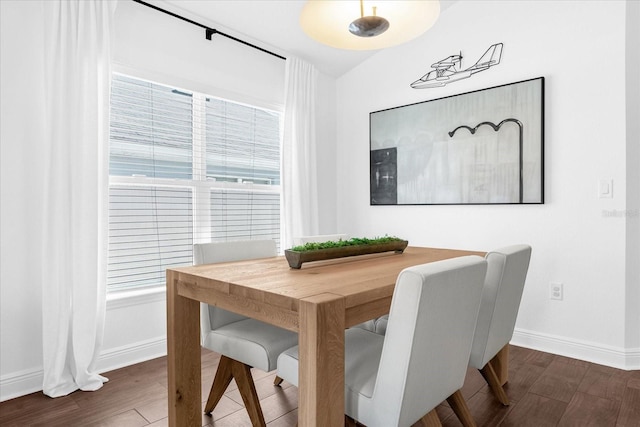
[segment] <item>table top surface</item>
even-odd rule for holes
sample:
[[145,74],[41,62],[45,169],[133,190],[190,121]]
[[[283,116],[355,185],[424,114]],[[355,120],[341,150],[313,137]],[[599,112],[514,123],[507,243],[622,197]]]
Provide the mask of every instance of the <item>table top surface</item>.
[[448,249],[415,247],[410,246],[405,249],[404,253],[398,254],[392,252],[305,263],[301,269],[291,269],[284,256],[195,266],[182,267],[169,269],[176,273],[179,281],[196,284],[201,288],[263,302],[276,306],[297,311],[297,301],[317,294],[332,294],[344,297],[347,308],[378,298],[388,297],[392,295],[398,274],[405,268],[412,266],[460,256],[473,255],[484,256],[484,252]]

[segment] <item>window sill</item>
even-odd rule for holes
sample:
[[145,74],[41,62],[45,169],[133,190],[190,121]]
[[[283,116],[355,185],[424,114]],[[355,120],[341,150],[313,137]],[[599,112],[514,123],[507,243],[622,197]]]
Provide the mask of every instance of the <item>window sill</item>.
[[166,289],[164,285],[149,287],[141,289],[121,290],[120,291],[108,292],[106,298],[107,310],[120,308],[137,305],[157,302],[166,300]]

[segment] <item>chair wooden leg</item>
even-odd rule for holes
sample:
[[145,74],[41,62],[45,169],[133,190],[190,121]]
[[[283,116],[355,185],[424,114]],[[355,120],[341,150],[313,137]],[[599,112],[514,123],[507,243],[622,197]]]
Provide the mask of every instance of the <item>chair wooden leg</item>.
[[496,373],[501,385],[507,384],[508,380],[508,371],[509,349],[509,344],[506,344],[489,362]]
[[232,379],[236,379],[235,380],[249,416],[254,427],[265,427],[266,425],[257,394],[249,366],[225,356],[221,357],[207,402],[205,406],[205,413],[210,415],[226,390]]
[[221,398],[233,378],[232,367],[232,359],[222,355],[213,381],[213,382],[209,396],[204,410],[205,414],[211,414],[211,413]]
[[432,410],[425,416],[421,419],[422,423],[421,425],[425,427],[442,427],[442,425],[438,415],[435,408]]
[[477,427],[464,398],[460,390],[459,390],[447,398],[447,401],[460,421],[464,427]]
[[479,371],[483,376],[489,385],[493,393],[498,400],[502,405],[507,406],[510,404],[509,399],[505,392],[495,371],[492,365],[490,361]]
[[251,373],[249,366],[240,362],[233,360],[233,364],[232,371],[245,406],[252,423],[252,427],[266,427],[266,425]]
[[278,376],[277,375],[274,379],[274,385],[276,386],[280,386],[283,381],[283,379]]

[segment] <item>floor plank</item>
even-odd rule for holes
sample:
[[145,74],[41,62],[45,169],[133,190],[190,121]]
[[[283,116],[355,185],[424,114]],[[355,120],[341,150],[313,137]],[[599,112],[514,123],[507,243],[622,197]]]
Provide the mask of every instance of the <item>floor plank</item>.
[[625,391],[627,381],[625,372],[609,367],[597,365],[590,366],[578,388],[578,392],[614,400],[621,401]]
[[558,426],[567,427],[578,425],[585,427],[602,427],[615,426],[620,407],[620,403],[614,400],[607,399],[583,393],[577,391],[569,403],[558,425]]
[[588,367],[568,363],[558,360],[553,360],[543,373],[531,387],[529,392],[542,396],[568,403],[570,401],[584,377]]
[[620,413],[617,420],[616,427],[640,427],[640,388],[631,387],[627,387],[623,399],[621,406]]
[[531,393],[527,393],[514,407],[499,426],[528,427],[546,427],[557,426],[562,416],[567,405],[566,403],[553,399]]

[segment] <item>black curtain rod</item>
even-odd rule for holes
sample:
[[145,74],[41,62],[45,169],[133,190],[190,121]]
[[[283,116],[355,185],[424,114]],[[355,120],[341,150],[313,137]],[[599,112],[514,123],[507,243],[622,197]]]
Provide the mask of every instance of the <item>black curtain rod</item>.
[[237,38],[206,26],[197,22],[158,7],[149,3],[145,2],[141,0],[132,0],[135,2],[153,9],[164,13],[189,23],[205,29],[205,36],[207,40],[212,40],[212,35],[217,34],[223,36],[240,43],[276,57],[286,61],[286,58],[270,51]]

